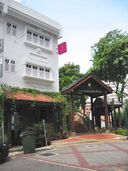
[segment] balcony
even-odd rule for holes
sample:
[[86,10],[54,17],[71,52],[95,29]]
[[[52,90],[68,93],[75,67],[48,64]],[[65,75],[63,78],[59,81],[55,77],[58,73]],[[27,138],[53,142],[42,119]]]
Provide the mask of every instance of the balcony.
[[36,66],[34,69],[30,68],[26,68],[26,71],[23,77],[24,77],[25,80],[35,80],[43,82],[52,83],[54,82],[52,74],[52,71],[47,69],[40,68],[36,68]]

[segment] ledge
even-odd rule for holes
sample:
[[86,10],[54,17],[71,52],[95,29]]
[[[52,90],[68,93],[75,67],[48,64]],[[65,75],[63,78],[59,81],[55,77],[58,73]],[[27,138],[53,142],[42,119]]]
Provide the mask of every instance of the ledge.
[[38,77],[34,77],[26,75],[22,77],[26,80],[36,80],[37,82],[37,80],[41,82],[52,83],[55,81],[53,80],[40,78]]
[[28,46],[33,47],[39,48],[42,49],[47,52],[52,53],[52,49],[47,48],[34,43],[30,42],[26,40],[24,43]]

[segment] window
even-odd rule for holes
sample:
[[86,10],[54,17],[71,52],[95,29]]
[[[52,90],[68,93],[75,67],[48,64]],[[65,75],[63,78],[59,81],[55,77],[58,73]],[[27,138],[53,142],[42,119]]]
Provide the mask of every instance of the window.
[[36,77],[38,72],[37,68],[38,70],[37,66],[33,66],[33,76],[35,76]]
[[11,72],[15,72],[15,61],[13,60],[11,60]]
[[14,24],[12,27],[12,33],[15,37],[16,33],[16,28],[17,28]]
[[5,59],[4,63],[4,67],[5,71],[15,72],[15,60],[10,60],[9,62],[9,59]]
[[9,71],[9,59],[5,59],[5,71]]
[[12,24],[8,22],[7,25],[7,33],[11,33],[13,36],[17,36],[16,35],[17,26]]
[[27,33],[27,40],[30,41],[32,40],[32,32],[28,30]]
[[30,41],[41,46],[48,48],[50,47],[50,43],[51,41],[50,37],[46,36],[42,34],[39,34],[33,31],[30,30],[32,29],[27,29],[27,41]]
[[49,38],[45,38],[45,46],[48,47],[49,47],[49,43],[50,39]]
[[9,23],[7,23],[7,33],[11,33],[11,24]]
[[39,41],[40,45],[43,45],[44,43],[44,37],[43,36],[39,36]]
[[29,77],[31,74],[31,65],[30,64],[26,64],[26,73]]
[[33,42],[36,43],[37,43],[38,37],[39,36],[35,33],[33,33]]
[[37,66],[33,66],[33,69],[37,70]]
[[45,69],[45,73],[46,79],[49,79],[50,77],[50,70],[49,69]]
[[50,68],[46,68],[42,66],[41,68],[41,66],[33,65],[27,63],[26,66],[26,75],[29,76],[38,78],[43,79],[49,80],[51,77],[51,69]]
[[31,68],[31,65],[27,64],[26,66],[27,68]]
[[44,68],[39,68],[40,71],[44,71]]
[[39,71],[39,76],[42,78],[44,78],[44,68],[41,68],[40,66]]

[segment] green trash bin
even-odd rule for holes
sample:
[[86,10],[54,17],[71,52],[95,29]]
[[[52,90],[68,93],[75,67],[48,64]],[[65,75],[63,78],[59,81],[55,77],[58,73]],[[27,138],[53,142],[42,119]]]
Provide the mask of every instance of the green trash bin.
[[22,139],[23,150],[25,154],[30,153],[34,153],[35,151],[35,132],[30,131],[26,131],[22,133],[20,134],[22,135],[20,135]]

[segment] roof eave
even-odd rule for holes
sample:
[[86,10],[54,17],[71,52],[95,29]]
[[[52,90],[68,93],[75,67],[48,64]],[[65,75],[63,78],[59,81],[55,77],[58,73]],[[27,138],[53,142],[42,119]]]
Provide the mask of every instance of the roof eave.
[[61,91],[63,95],[64,94],[69,94],[73,92],[74,90],[75,89],[81,84],[85,83],[83,82],[85,81],[92,77],[92,78],[100,84],[107,90],[107,94],[109,94],[113,92],[112,88],[107,86],[108,85],[106,85],[100,80],[95,76],[93,75],[95,74],[89,74],[89,75],[82,78],[75,84],[75,82],[72,86],[71,84],[71,87],[67,88],[68,89],[64,88],[66,89]]

